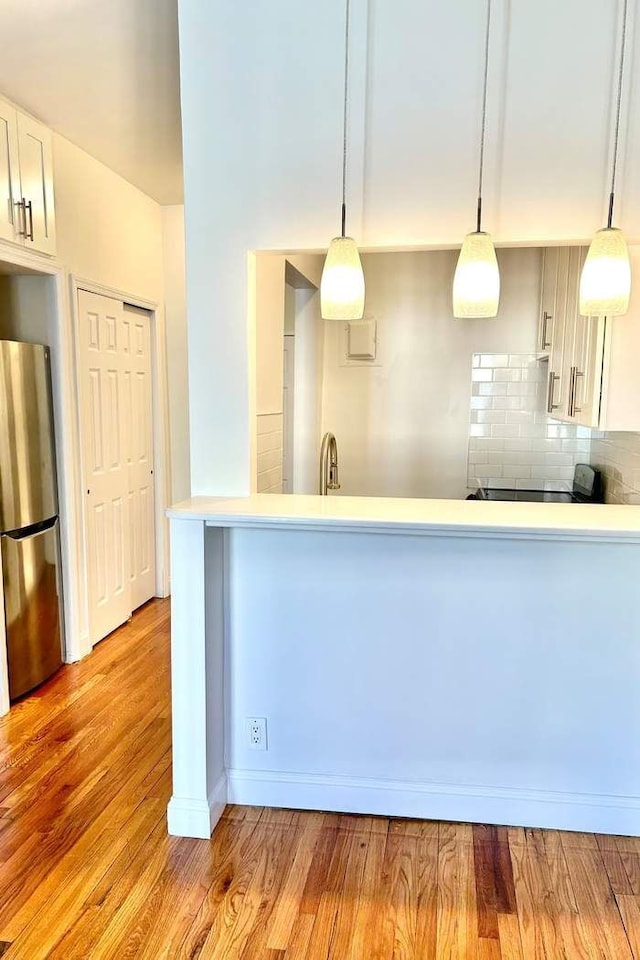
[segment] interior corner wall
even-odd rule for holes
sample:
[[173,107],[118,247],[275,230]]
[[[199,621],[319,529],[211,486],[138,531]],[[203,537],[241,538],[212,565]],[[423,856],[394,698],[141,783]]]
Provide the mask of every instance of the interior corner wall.
[[175,503],[190,496],[189,447],[188,369],[187,354],[187,312],[186,308],[184,211],[183,204],[162,207],[164,254],[164,270],[165,304],[171,457],[172,498]]
[[320,315],[320,295],[318,290],[301,288],[295,291],[295,346],[294,407],[293,492],[299,494],[318,494],[318,477],[322,432],[322,407],[325,325]]
[[256,355],[256,412],[258,417],[283,413],[283,344],[285,313],[285,257],[278,255],[274,256],[266,254],[256,257]]

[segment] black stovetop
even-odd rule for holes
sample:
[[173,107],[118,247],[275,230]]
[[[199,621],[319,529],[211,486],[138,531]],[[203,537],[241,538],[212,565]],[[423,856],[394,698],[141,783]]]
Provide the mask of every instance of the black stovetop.
[[570,492],[546,491],[536,490],[489,488],[481,488],[476,495],[476,499],[499,501],[552,502],[559,503],[580,503],[591,502]]

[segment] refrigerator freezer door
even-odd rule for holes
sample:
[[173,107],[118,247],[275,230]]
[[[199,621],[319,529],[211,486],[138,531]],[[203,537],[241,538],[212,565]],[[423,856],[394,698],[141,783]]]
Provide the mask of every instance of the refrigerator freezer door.
[[10,699],[14,699],[38,685],[54,673],[62,664],[61,635],[61,619],[58,584],[59,536],[57,517],[44,523],[0,538],[4,595]]
[[53,426],[48,349],[44,346],[0,340],[0,532],[20,529],[58,515],[56,484]]

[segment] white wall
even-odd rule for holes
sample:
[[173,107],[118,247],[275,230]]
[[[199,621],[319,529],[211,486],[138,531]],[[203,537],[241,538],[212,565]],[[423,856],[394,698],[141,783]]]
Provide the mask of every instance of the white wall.
[[283,344],[285,313],[285,259],[281,256],[257,256],[256,261],[256,269],[255,280],[258,293],[256,307],[256,411],[258,416],[283,413]]
[[319,457],[322,434],[323,357],[324,347],[324,325],[320,313],[320,295],[317,289],[296,289],[295,294],[295,349],[294,408],[293,493],[304,494],[318,494]]
[[[230,801],[580,829],[639,833],[640,729],[636,693],[640,678],[636,639],[640,628],[640,609],[634,599],[640,574],[637,544],[398,536],[354,533],[234,530],[230,534],[228,635],[226,648],[228,721],[226,732]],[[259,716],[268,720],[268,751],[249,749],[245,718]],[[602,589],[603,569],[608,571],[607,590]]]
[[53,148],[57,241],[57,258],[69,273],[142,298],[160,302],[163,298],[163,244],[161,208],[157,203],[64,138],[53,134]]
[[[247,250],[322,248],[337,231],[339,207],[343,0],[303,6],[293,0],[255,4],[250,19],[236,0],[221,0],[213,10],[208,0],[182,0],[180,6],[181,70],[187,217],[192,478],[195,493],[245,493],[250,487],[250,436],[253,426],[247,285]],[[473,225],[483,43],[483,7],[473,0],[383,3],[376,0],[354,0],[353,14],[350,195],[350,229],[364,245],[457,243]],[[618,5],[605,0],[506,4],[496,3],[487,152],[485,224],[501,241],[587,239],[604,220]],[[631,24],[625,111],[631,119],[630,139],[624,140],[617,221],[632,235],[640,235],[640,57],[632,56],[640,23]]]
[[325,322],[325,358],[323,392],[323,431],[333,430],[338,440],[341,491],[343,495],[458,498],[467,494],[467,456],[473,354],[478,351],[501,353],[535,351],[539,309],[541,254],[537,248],[498,250],[503,288],[499,316],[494,320],[454,321],[451,310],[451,290],[457,252],[442,252],[364,255],[363,260],[366,282],[366,314],[377,321],[378,347],[376,366],[342,366],[343,324]]
[[169,414],[170,422],[172,498],[174,502],[187,498],[190,493],[189,450],[188,370],[187,353],[187,317],[185,279],[184,207],[180,205],[162,207],[164,267],[164,289],[167,353],[167,370],[169,393]]

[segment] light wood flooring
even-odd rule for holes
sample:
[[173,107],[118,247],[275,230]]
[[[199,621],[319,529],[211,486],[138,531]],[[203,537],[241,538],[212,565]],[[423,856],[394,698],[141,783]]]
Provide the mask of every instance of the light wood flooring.
[[69,666],[0,721],[0,955],[5,960],[129,958],[242,958],[246,960],[608,960],[640,960],[640,840],[493,827],[229,807],[210,842],[167,837],[164,813],[170,792],[169,609],[165,601],[150,603],[81,664]]

